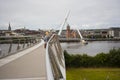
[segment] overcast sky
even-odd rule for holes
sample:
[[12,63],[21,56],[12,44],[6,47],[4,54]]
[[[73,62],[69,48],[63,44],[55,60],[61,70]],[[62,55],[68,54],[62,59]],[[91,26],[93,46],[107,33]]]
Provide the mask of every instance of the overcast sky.
[[80,29],[95,28],[103,28],[116,27],[120,27],[120,0],[0,0],[0,28],[5,29],[8,27],[8,23],[10,22],[13,30],[14,29],[24,27],[31,29],[52,29],[50,28],[58,29],[60,24],[63,22],[64,18],[68,11],[69,10],[71,11],[68,19],[68,23],[71,25],[75,25],[79,26]]

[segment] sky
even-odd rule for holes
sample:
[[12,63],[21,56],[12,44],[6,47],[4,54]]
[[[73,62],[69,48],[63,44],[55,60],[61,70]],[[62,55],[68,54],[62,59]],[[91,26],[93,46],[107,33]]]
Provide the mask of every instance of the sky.
[[80,29],[96,29],[114,27],[120,27],[120,0],[0,0],[0,29],[7,29],[9,22],[11,23],[12,29],[16,29],[25,27],[29,29],[59,29],[61,24],[62,24],[68,11],[70,10],[70,14],[68,18],[67,23],[68,23],[74,28],[73,24],[74,25],[78,25],[76,26]]

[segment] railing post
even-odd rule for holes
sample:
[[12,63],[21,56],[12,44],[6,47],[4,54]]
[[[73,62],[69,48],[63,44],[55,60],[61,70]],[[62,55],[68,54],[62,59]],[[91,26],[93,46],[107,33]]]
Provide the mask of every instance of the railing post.
[[31,38],[31,43],[33,46],[33,38]]
[[12,48],[12,41],[11,39],[9,48],[8,53],[10,53]]
[[25,45],[26,42],[24,38],[23,47],[24,49]]
[[17,50],[21,49],[20,48],[20,39],[18,39],[18,43]]
[[[0,59],[2,55],[2,51],[0,47]],[[1,43],[2,43],[0,40],[0,46],[1,48]]]
[[30,39],[30,47],[31,45],[31,37]]
[[27,48],[29,45],[29,39],[27,39]]

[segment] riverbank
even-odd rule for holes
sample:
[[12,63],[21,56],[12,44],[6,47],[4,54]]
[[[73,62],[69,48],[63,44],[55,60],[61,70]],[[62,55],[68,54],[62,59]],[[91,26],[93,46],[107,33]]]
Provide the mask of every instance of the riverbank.
[[73,55],[70,54],[66,51],[64,51],[65,61],[66,67],[69,68],[77,68],[75,67],[80,68],[80,67],[89,68],[93,68],[108,67],[110,68],[113,67],[111,68],[115,67],[119,67],[120,69],[120,48],[116,49],[114,48],[110,50],[109,53],[100,53],[94,56],[90,56],[86,54],[80,55],[81,54]]
[[67,75],[67,79],[65,80],[120,80],[120,68],[67,68],[67,72],[66,70]]
[[[120,41],[120,38],[84,38],[85,41]],[[80,42],[82,40],[79,38],[59,38],[59,40],[61,43],[68,42]]]
[[84,40],[89,41],[120,41],[120,38],[92,38],[94,39],[90,38],[87,38]]

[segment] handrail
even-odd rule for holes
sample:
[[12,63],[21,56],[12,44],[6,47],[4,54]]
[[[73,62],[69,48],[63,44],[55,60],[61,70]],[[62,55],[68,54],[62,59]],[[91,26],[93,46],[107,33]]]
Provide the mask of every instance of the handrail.
[[53,34],[47,43],[46,50],[46,61],[47,75],[47,80],[66,80],[65,66],[64,55],[60,44],[58,39],[58,35],[54,34]]
[[24,38],[22,37],[23,38],[19,37],[17,39],[13,39],[9,38],[10,39],[4,39],[0,40],[0,59],[8,56],[16,53],[20,51],[28,48],[36,44],[40,41],[40,38],[32,37],[26,38],[25,36]]

